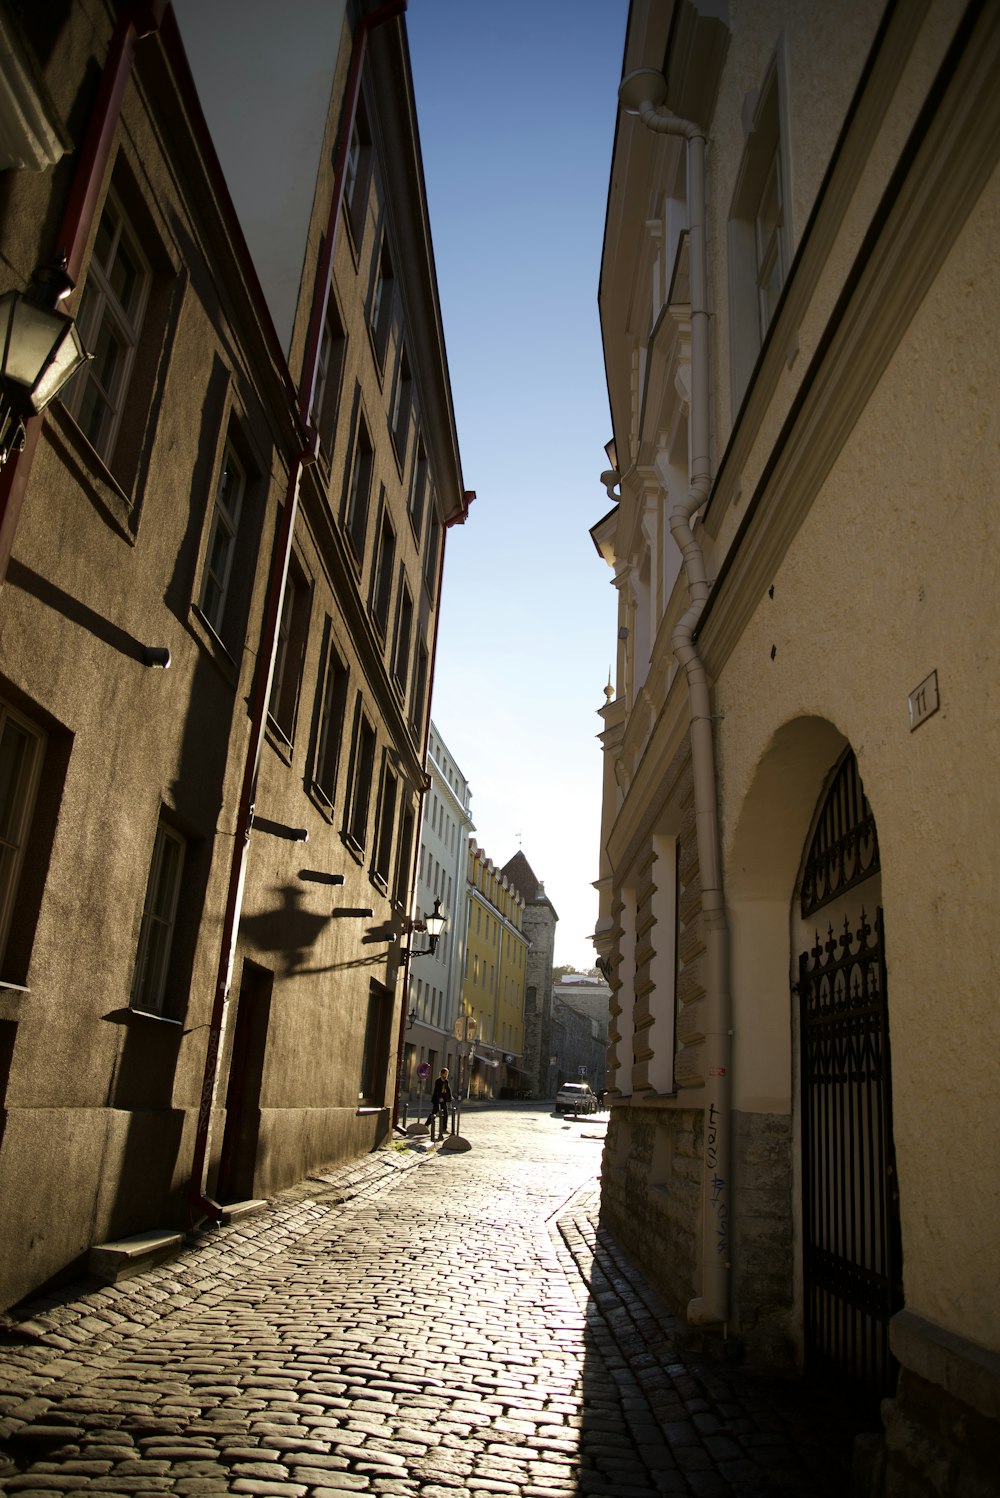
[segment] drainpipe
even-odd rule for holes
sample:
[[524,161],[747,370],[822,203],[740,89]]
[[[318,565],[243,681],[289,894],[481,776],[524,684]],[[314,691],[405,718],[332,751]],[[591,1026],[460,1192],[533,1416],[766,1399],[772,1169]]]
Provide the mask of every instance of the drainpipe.
[[[224,1208],[205,1193],[205,1179],[218,1074],[242,906],[255,799],[283,600],[290,558],[303,468],[315,460],[318,437],[310,428],[308,448],[294,457],[290,468],[263,617],[258,667],[250,704],[250,732],[237,819],[212,1013],[210,1019],[203,1079],[188,1193],[194,1211],[219,1222]],[[348,79],[341,111],[339,140],[334,167],[334,185],[323,250],[318,265],[299,389],[299,414],[306,425],[312,407],[322,329],[328,302],[334,250],[341,216],[347,156],[360,93],[361,73],[369,32],[405,12],[407,0],[392,0],[361,18],[355,33]]]
[[[60,255],[66,255],[66,273],[73,284],[78,278],[110,157],[138,41],[158,30],[167,0],[141,0],[123,10],[115,26],[93,106],[86,127],[63,220],[56,243]],[[0,473],[0,585],[4,582],[43,418],[40,414],[26,421],[24,447],[13,453]]]
[[708,499],[711,485],[709,446],[709,354],[707,288],[705,163],[706,133],[700,125],[656,112],[666,97],[667,85],[661,73],[644,69],[626,76],[618,90],[622,106],[655,133],[677,135],[686,141],[690,268],[691,339],[691,481],[687,495],[673,504],[668,523],[681,553],[691,604],[672,633],[672,650],[687,676],[699,870],[706,947],[705,1042],[706,1067],[702,1204],[702,1292],[688,1303],[687,1318],[694,1325],[728,1324],[732,1194],[731,1129],[731,1065],[732,1007],[729,986],[729,931],[722,885],[714,736],[709,682],[693,637],[710,591],[702,549],[693,532],[692,520]]

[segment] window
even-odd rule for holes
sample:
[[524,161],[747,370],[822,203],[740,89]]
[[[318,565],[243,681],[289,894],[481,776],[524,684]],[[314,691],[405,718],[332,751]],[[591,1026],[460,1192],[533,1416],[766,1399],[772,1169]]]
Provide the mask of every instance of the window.
[[185,840],[161,819],[156,834],[143,914],[132,992],[132,1007],[150,1014],[167,1015],[166,989],[185,854]]
[[369,330],[376,357],[380,370],[384,363],[393,313],[394,295],[394,277],[392,261],[387,239],[384,235],[376,263],[369,296],[368,315]]
[[332,644],[326,654],[326,665],[321,702],[314,779],[314,785],[328,803],[334,803],[336,783],[345,718],[349,672]]
[[42,735],[25,720],[0,701],[0,963],[6,950],[14,906],[33,814],[44,745]]
[[390,419],[391,435],[398,460],[402,464],[405,458],[409,421],[412,399],[412,380],[408,358],[405,347],[401,345],[398,358]]
[[382,517],[372,585],[371,609],[373,618],[383,642],[387,634],[395,557],[396,539],[383,486],[382,495]]
[[436,595],[438,560],[441,530],[440,522],[436,512],[435,500],[432,493],[431,502],[431,517],[424,557],[424,578],[432,603]]
[[233,450],[231,443],[227,441],[216,488],[214,509],[207,551],[200,605],[206,619],[218,635],[222,633],[246,481],[244,472]]
[[383,1103],[388,1067],[392,1004],[392,993],[371,979],[366,1020],[359,1090],[359,1102],[378,1107]]
[[346,337],[331,294],[321,340],[309,424],[317,431],[320,441],[320,450],[329,463],[332,453],[346,351]]
[[414,533],[419,541],[423,523],[428,481],[428,466],[422,440],[418,437],[416,447],[416,456],[411,477],[411,483],[408,501],[408,510]]
[[396,859],[396,866],[393,890],[393,904],[403,909],[408,906],[408,894],[415,819],[412,806],[406,806],[402,812]]
[[380,887],[388,893],[391,870],[391,855],[394,830],[398,782],[386,756],[384,757],[376,834],[376,851],[373,869],[374,878]]
[[350,788],[347,815],[344,831],[348,841],[358,850],[362,850],[366,845],[376,739],[374,729],[364,714],[362,700],[359,693],[356,708],[350,774]]
[[781,138],[779,67],[775,59],[758,99],[749,101],[752,117],[734,196],[729,225],[731,330],[734,407],[741,401],[774,314],[785,279],[789,259],[784,166]]
[[363,103],[360,99],[352,127],[345,165],[344,198],[347,219],[356,245],[360,245],[364,224],[365,209],[371,168],[371,142]]
[[373,448],[363,416],[359,412],[348,488],[345,500],[343,521],[356,558],[360,565],[363,559],[367,527],[373,459]]
[[77,320],[83,342],[94,355],[69,386],[65,403],[90,442],[105,461],[109,461],[119,427],[149,290],[150,272],[116,199],[109,196],[99,226]]
[[268,710],[270,718],[290,743],[294,735],[296,712],[307,633],[310,601],[308,583],[300,564],[294,556],[290,559],[283,600]]
[[394,653],[393,674],[400,691],[405,693],[409,671],[409,662],[413,609],[412,599],[405,581],[405,575],[401,572],[401,576],[396,628],[396,640]]

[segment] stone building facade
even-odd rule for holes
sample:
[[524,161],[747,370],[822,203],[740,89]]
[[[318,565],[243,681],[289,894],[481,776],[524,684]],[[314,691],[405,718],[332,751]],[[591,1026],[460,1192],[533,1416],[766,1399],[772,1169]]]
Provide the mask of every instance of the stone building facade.
[[601,979],[569,973],[554,984],[552,990],[551,1053],[556,1059],[550,1085],[554,1091],[564,1082],[585,1079],[595,1092],[606,1090],[611,990]]
[[[306,175],[282,330],[266,266],[250,252],[192,73],[199,63],[170,6],[124,5],[114,11],[74,4],[2,9],[4,33],[16,58],[0,86],[36,92],[32,141],[0,140],[11,159],[0,205],[3,285],[21,288],[61,250],[76,288],[67,303],[96,357],[52,407],[28,424],[26,445],[0,472],[0,724],[7,851],[2,867],[0,952],[0,1301],[7,1305],[44,1281],[83,1266],[94,1243],[220,1216],[233,1201],[269,1192],[334,1159],[366,1150],[388,1133],[404,1013],[400,955],[411,905],[445,530],[467,513],[444,356],[401,7],[303,6],[301,54],[327,71],[328,89],[295,148]],[[6,133],[23,108],[2,111]]]
[[737,1336],[751,1357],[832,1379],[883,1412],[887,1440],[859,1449],[858,1485],[867,1493],[941,1495],[991,1492],[1000,1418],[1000,1324],[989,1250],[999,1225],[995,1192],[1000,1136],[993,1113],[978,1106],[1000,1059],[1000,1035],[983,965],[1000,844],[994,787],[997,597],[988,562],[1000,539],[991,497],[997,431],[998,13],[994,6],[939,0],[919,6],[637,4],[630,7],[600,285],[601,317],[614,431],[604,480],[612,507],[591,531],[620,596],[617,677],[602,713],[605,756],[597,948],[613,987],[604,1211],[698,1337]]
[[468,923],[466,933],[466,956],[462,1000],[464,1016],[473,1026],[475,1045],[470,1057],[471,1070],[466,1072],[470,1097],[496,1097],[511,1087],[520,1090],[524,1059],[525,984],[530,958],[527,932],[524,928],[525,901],[510,879],[471,838],[467,849],[467,875]]
[[504,873],[524,901],[523,928],[529,942],[525,987],[524,1020],[524,1060],[522,1066],[525,1090],[540,1098],[552,1095],[551,1029],[551,997],[555,935],[558,916],[544,889],[523,853],[519,851],[504,867]]

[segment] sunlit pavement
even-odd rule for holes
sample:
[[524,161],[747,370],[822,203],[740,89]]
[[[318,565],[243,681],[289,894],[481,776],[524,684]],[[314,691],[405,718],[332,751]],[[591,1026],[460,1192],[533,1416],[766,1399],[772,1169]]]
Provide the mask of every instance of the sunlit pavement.
[[607,1115],[569,1120],[523,1105],[468,1108],[461,1121],[468,1152],[388,1150],[281,1195],[259,1216],[203,1235],[179,1259],[111,1288],[81,1284],[17,1310],[0,1345],[0,1490],[24,1495],[78,1492],[343,1496],[351,1492],[457,1498],[507,1494],[551,1498],[580,1494],[729,1494],[843,1498],[849,1492],[847,1431],[798,1385],[758,1379],[678,1354],[668,1313],[597,1224],[600,1160]]

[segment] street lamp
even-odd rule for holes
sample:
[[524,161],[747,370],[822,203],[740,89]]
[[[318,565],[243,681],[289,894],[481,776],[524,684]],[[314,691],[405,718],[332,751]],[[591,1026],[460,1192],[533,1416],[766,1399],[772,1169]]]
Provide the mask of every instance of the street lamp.
[[414,949],[412,945],[408,948],[401,949],[400,956],[412,958],[434,954],[439,939],[446,927],[446,918],[441,909],[440,898],[436,898],[432,912],[424,916],[422,920],[414,921],[410,926],[411,933],[420,931],[426,933],[428,940],[427,948]]
[[59,264],[36,271],[33,289],[26,292],[13,290],[0,295],[0,467],[7,461],[11,452],[24,446],[24,422],[44,409],[90,356],[85,350],[74,318],[58,310],[57,303],[69,295],[74,285],[66,273],[64,258]]

